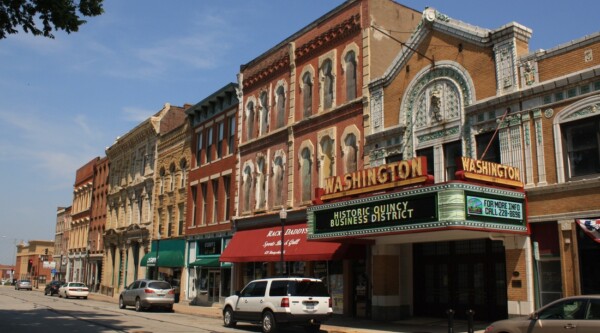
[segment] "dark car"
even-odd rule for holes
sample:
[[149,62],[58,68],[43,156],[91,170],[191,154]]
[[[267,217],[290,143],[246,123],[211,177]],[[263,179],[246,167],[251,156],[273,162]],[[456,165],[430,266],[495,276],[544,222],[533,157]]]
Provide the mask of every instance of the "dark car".
[[48,295],[53,296],[51,295],[58,294],[59,287],[63,284],[59,281],[52,281],[47,284],[46,285],[44,291],[44,295]]

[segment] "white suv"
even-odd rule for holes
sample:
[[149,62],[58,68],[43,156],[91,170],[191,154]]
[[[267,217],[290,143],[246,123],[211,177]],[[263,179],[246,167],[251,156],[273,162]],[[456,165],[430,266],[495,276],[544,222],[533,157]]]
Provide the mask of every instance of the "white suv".
[[332,300],[324,283],[320,279],[296,277],[281,277],[279,278],[267,278],[252,281],[240,292],[226,298],[223,310],[223,318],[225,327],[234,327],[238,321],[261,324],[263,333],[271,333],[276,331],[279,326],[291,324],[304,326],[308,332],[319,332],[321,323],[332,317]]

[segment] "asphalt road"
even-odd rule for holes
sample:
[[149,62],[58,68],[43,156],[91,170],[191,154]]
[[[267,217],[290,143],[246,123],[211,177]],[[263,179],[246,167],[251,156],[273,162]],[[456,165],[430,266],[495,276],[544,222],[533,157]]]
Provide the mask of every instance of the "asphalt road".
[[121,310],[116,304],[86,299],[66,299],[55,296],[46,296],[41,292],[35,291],[15,290],[11,287],[4,286],[0,288],[0,332],[7,333],[32,333],[37,332],[50,333],[59,332],[63,333],[76,332],[94,333],[99,332],[126,332],[135,333],[158,332],[214,332],[259,333],[261,328],[253,326],[241,327],[237,329],[230,329],[223,326],[220,319],[166,312],[160,310],[145,312],[137,312],[131,307]]

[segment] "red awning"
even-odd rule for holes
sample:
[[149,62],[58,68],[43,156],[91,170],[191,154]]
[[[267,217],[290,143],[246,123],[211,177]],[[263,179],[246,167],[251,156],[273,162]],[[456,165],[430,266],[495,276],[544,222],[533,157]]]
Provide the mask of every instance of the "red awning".
[[[237,231],[221,255],[219,260],[222,262],[275,262],[280,261],[281,241],[281,227],[273,227],[250,230]],[[284,241],[284,261],[312,261],[340,259],[343,255],[346,248],[343,244],[332,242],[325,242],[307,241],[307,228],[306,224],[298,224],[300,225],[285,226]]]

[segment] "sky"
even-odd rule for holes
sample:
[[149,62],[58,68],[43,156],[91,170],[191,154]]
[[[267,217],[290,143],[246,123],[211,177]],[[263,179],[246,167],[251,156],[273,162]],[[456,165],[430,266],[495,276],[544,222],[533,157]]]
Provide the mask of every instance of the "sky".
[[[230,82],[235,82],[239,68],[343,2],[343,0],[185,0],[169,1],[147,0],[104,0],[104,15],[92,18],[75,33],[55,32],[55,40],[21,33],[0,41],[0,264],[15,264],[16,245],[22,240],[54,240],[57,207],[71,206],[76,170],[97,156],[101,157],[117,137],[124,134],[161,109],[165,103],[181,106],[186,103],[195,104]],[[426,7],[432,7],[452,18],[488,29],[495,29],[513,20],[533,30],[529,50],[548,49],[599,31],[597,15],[600,11],[600,2],[589,0],[573,1],[521,0],[490,1],[472,0],[397,0],[403,5],[421,11]]]

